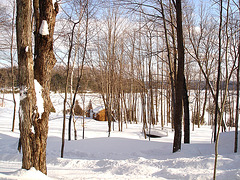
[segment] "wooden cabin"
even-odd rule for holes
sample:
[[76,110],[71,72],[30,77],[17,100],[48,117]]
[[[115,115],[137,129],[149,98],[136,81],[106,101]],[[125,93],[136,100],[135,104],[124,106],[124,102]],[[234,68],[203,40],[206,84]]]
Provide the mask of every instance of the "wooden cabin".
[[86,117],[89,117],[96,120],[101,121],[107,121],[106,112],[105,108],[104,106],[101,106],[97,107],[94,109],[91,108],[87,109],[86,113]]
[[106,111],[107,110],[103,109],[97,112],[93,113],[93,117],[95,120],[102,121],[107,121],[106,112]]

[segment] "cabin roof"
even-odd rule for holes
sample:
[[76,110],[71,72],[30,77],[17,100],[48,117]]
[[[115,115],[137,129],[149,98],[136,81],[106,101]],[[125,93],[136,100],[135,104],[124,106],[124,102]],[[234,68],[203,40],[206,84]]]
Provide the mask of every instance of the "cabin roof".
[[97,113],[106,108],[104,107],[106,106],[99,106],[93,109],[94,114],[95,113]]

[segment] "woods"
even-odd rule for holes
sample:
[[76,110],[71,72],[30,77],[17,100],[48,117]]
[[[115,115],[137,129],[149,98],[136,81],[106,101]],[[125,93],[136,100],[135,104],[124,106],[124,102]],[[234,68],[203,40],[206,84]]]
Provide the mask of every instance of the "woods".
[[[95,93],[101,97],[104,107],[106,119],[108,123],[107,130],[108,138],[115,131],[123,132],[131,124],[142,124],[142,135],[146,139],[156,127],[160,126],[162,130],[169,127],[174,133],[172,153],[181,152],[182,137],[187,144],[191,143],[191,132],[206,125],[211,126],[213,132],[212,141],[215,145],[215,167],[217,164],[219,135],[221,131],[235,130],[235,143],[232,148],[234,152],[238,153],[239,97],[239,60],[240,56],[239,19],[239,4],[233,0],[223,1],[210,1],[209,3],[174,0],[165,0],[131,1],[125,0],[103,1],[77,0],[69,1],[17,0],[9,3],[12,8],[10,12],[4,10],[4,4],[1,3],[0,28],[2,29],[0,54],[7,62],[8,66],[0,69],[1,93],[12,92],[14,101],[16,92],[20,94],[19,123],[20,136],[18,149],[23,153],[22,168],[27,169],[34,167],[47,175],[46,160],[46,152],[49,116],[54,107],[50,97],[51,92],[63,94],[61,101],[63,108],[63,112],[61,157],[64,158],[65,139],[66,132],[69,141],[78,137],[74,110],[77,94],[85,100],[77,105],[83,108],[83,118],[86,111],[86,105],[85,96],[89,93]],[[15,109],[13,115],[12,132],[15,128]],[[3,95],[1,103],[5,104]],[[16,10],[16,25],[15,21],[15,8]]]

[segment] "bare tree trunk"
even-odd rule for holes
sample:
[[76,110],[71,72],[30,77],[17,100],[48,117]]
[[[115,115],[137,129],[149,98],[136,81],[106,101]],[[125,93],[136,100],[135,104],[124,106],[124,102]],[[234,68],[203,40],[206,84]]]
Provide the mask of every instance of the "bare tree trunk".
[[13,14],[12,25],[12,29],[11,34],[12,32],[11,39],[10,51],[11,61],[11,69],[12,79],[11,77],[12,83],[12,90],[13,100],[14,106],[13,117],[12,128],[12,132],[14,132],[15,123],[16,107],[15,91],[14,85],[15,87],[14,78],[14,71],[13,56],[13,48],[14,34],[14,30],[15,14],[15,0],[13,3]]
[[174,75],[172,62],[170,48],[168,37],[166,21],[165,16],[163,5],[163,4],[162,0],[160,2],[162,14],[164,29],[165,41],[167,48],[167,53],[169,69],[170,80],[171,86],[172,104],[172,121],[174,118],[175,107],[176,99],[175,94],[174,79]]
[[216,141],[217,135],[217,129],[218,113],[218,107],[219,109],[218,105],[219,91],[220,82],[221,68],[221,56],[222,52],[221,54],[222,43],[221,39],[222,33],[221,34],[222,30],[222,13],[223,9],[222,4],[223,3],[222,0],[219,2],[221,3],[220,12],[220,18],[219,33],[219,37],[218,35],[219,41],[219,50],[218,69],[216,89],[215,104],[215,110],[214,127],[214,142]]
[[[61,158],[63,158],[65,142],[65,134],[66,118],[66,105],[67,101],[68,87],[69,78],[70,68],[70,64],[71,54],[73,46],[73,39],[74,31],[76,24],[75,22],[72,30],[72,31],[70,43],[70,45],[68,53],[67,71],[66,79],[65,90],[65,94],[63,106],[63,120],[62,137],[61,154]],[[70,135],[70,132],[69,133]]]
[[163,60],[162,62],[162,67],[161,82],[161,91],[160,95],[161,99],[161,127],[163,128],[165,124],[165,116],[163,112],[164,110],[165,112],[165,108],[163,110],[163,105],[165,107],[165,101],[163,104],[163,89],[164,91],[163,86],[163,71],[164,73],[163,68],[164,70],[163,64]]
[[176,93],[176,103],[174,119],[174,127],[175,131],[174,135],[173,152],[176,152],[180,150],[181,148],[182,125],[182,104],[184,76],[184,50],[183,41],[182,22],[182,13],[181,0],[176,0],[176,10],[177,16],[176,14],[177,20],[177,34],[178,54],[178,70],[177,74]]
[[[58,3],[53,4],[51,0],[42,1],[34,0],[34,14],[36,23],[35,36],[35,47],[34,70],[34,77],[39,83],[42,87],[42,96],[44,103],[44,112],[40,116],[41,120],[37,122],[34,126],[36,136],[36,143],[35,156],[38,157],[39,155],[39,159],[35,158],[35,168],[40,170],[44,173],[47,174],[46,163],[46,150],[48,130],[48,123],[50,111],[53,106],[50,97],[50,92],[51,72],[56,62],[56,59],[53,50],[53,38],[55,23],[56,16],[59,10]],[[45,20],[48,26],[48,34],[44,34],[40,30],[41,26],[43,26]]]
[[188,95],[186,81],[185,76],[184,78],[184,88],[183,86],[184,91],[183,95],[184,109],[184,143],[190,143],[190,125],[189,110],[189,104]]
[[[85,93],[83,93],[82,102],[83,100],[83,124],[82,127],[83,125],[83,130],[82,139],[86,138],[85,137]],[[76,132],[76,134],[77,134],[77,133]]]
[[[71,130],[71,122],[73,114],[74,106],[75,106],[76,96],[78,92],[79,86],[80,88],[80,84],[83,74],[83,70],[84,64],[86,57],[87,50],[88,36],[88,25],[89,21],[88,17],[89,19],[88,4],[88,0],[87,1],[85,5],[86,11],[86,22],[85,29],[86,27],[85,32],[85,40],[83,52],[81,65],[80,70],[78,77],[78,79],[74,95],[72,102],[71,108],[70,109],[69,126],[69,131]],[[69,140],[71,140],[71,133],[69,132]]]
[[[62,152],[64,148],[64,143],[65,129],[66,113],[66,106],[68,90],[68,85],[70,73],[70,62],[73,46],[73,40],[74,32],[76,25],[76,23],[74,23],[71,34],[71,37],[69,51],[68,55],[67,72],[66,80],[65,91],[64,105],[63,116],[63,123],[62,140]],[[68,140],[71,140],[71,121],[69,121],[68,134]],[[61,158],[62,156],[63,152],[62,154],[61,152]],[[70,93],[72,93],[71,91]]]
[[[216,178],[217,165],[218,155],[218,146],[219,142],[220,128],[223,121],[223,116],[225,105],[225,104],[227,97],[229,80],[228,77],[228,59],[227,55],[228,43],[229,38],[228,37],[228,31],[226,31],[227,40],[226,41],[226,60],[225,58],[226,64],[226,84],[225,91],[221,107],[221,111],[219,119],[216,119],[218,117],[215,115],[215,121],[218,120],[218,128],[216,132],[216,122],[215,125],[215,131],[216,135],[214,136],[215,140],[215,153],[214,170],[213,179],[215,180]],[[221,0],[220,1],[220,18],[219,35],[219,66],[221,65],[221,48],[221,40],[222,22],[223,5],[223,1]],[[226,28],[228,28],[229,10],[230,0],[228,0],[227,7]],[[220,66],[219,68],[218,66],[218,71],[221,71]],[[216,110],[215,108],[215,112],[216,114],[218,112]],[[218,102],[218,100],[215,101]],[[218,91],[218,86],[217,89]],[[218,93],[217,91],[216,94]],[[216,99],[218,98],[217,96]],[[217,105],[216,108],[218,107]]]
[[[159,116],[158,111],[159,108],[158,103],[158,97],[159,83],[159,59],[157,56],[157,81],[155,89],[155,123],[157,124],[159,122],[158,117]],[[157,52],[159,48],[158,45],[159,47],[158,37],[158,33],[157,35]]]
[[200,117],[201,111],[200,113],[201,105],[201,71],[200,71],[199,75],[199,79],[198,82],[199,80],[198,88],[197,92],[198,90],[197,97],[198,97],[197,100],[198,100],[197,103],[197,116],[198,124],[198,128],[200,128],[201,121],[200,123],[201,119]]
[[17,0],[17,8],[16,25],[17,41],[18,59],[19,75],[20,97],[19,121],[20,137],[20,142],[22,149],[22,169],[30,169],[33,165],[32,142],[33,141],[31,137],[32,135],[31,129],[32,125],[32,116],[34,109],[36,101],[35,93],[34,88],[34,74],[33,69],[32,46],[32,39],[31,41],[32,31],[31,21],[32,13],[32,4],[30,0]]
[[[51,71],[56,61],[53,51],[53,35],[55,23],[55,18],[58,12],[58,5],[56,2],[54,8],[51,0],[43,1],[34,0],[34,12],[36,24],[35,33],[35,57],[34,70],[33,70],[32,47],[32,43],[31,39],[32,35],[32,2],[29,0],[17,0],[17,17],[16,22],[18,54],[19,77],[20,91],[20,144],[22,147],[23,155],[22,164],[22,168],[27,169],[34,167],[47,175],[46,160],[46,148],[48,129],[48,123],[50,110],[52,106],[49,93],[50,87],[50,79]],[[36,85],[39,81],[43,89],[38,89],[44,104],[36,104],[36,94],[34,90],[34,76],[37,80]],[[48,25],[47,32],[40,31],[40,24],[44,21]],[[40,106],[42,106],[42,111],[40,111]]]
[[[239,37],[238,52],[238,58],[237,73],[237,95],[236,99],[237,97],[236,106],[236,110],[235,114],[236,112],[235,123],[235,136],[234,151],[236,154],[238,151],[238,132],[239,116],[239,76],[240,60],[240,34]],[[240,5],[240,0],[239,2],[239,7]],[[239,9],[239,13],[240,15],[240,11]]]
[[205,87],[205,91],[204,100],[202,112],[201,118],[200,118],[202,123],[204,123],[205,119],[204,118],[206,107],[207,101],[207,97],[208,85],[206,82]]

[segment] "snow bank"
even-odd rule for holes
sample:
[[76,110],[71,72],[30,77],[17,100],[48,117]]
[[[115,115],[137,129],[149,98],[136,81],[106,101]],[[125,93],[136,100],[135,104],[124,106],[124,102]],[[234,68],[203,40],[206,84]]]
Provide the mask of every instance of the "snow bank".
[[31,170],[24,170],[24,169],[11,173],[8,174],[10,175],[5,175],[0,173],[0,179],[8,179],[25,180],[51,180],[51,178],[50,178],[44,174],[39,171],[38,171],[34,168],[29,169]]

